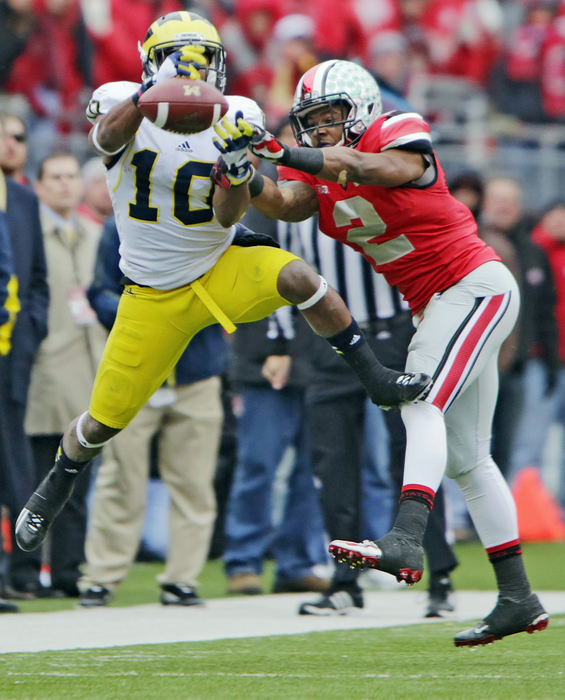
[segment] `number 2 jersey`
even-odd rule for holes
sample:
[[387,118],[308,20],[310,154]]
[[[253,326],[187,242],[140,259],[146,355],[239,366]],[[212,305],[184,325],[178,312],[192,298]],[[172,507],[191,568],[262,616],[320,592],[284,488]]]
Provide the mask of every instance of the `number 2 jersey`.
[[421,116],[412,112],[390,112],[383,115],[370,125],[354,148],[360,152],[378,153],[398,147],[421,152],[430,165],[418,181],[400,187],[388,188],[348,183],[347,187],[283,166],[279,167],[279,181],[299,180],[314,188],[318,197],[320,228],[325,234],[346,244],[361,252],[377,272],[383,273],[390,286],[397,286],[414,313],[420,312],[434,294],[447,289],[484,262],[500,259],[496,253],[479,238],[475,221],[469,209],[449,194],[443,170],[432,152],[429,126]]
[[[143,119],[133,139],[107,163],[107,179],[120,238],[120,269],[131,281],[158,289],[171,289],[188,284],[202,275],[212,267],[231,243],[234,235],[234,227],[225,228],[216,220],[212,207],[213,184],[210,178],[211,169],[220,154],[211,140],[216,136],[213,128],[194,134],[175,134],[159,128],[147,119]],[[99,114],[105,114],[114,106],[137,92],[139,84],[128,82],[114,82],[102,85],[94,91],[86,115],[92,123]],[[256,102],[241,96],[226,96],[229,106],[227,116],[233,121],[236,111],[241,110],[246,120],[258,124],[263,124],[263,115]]]

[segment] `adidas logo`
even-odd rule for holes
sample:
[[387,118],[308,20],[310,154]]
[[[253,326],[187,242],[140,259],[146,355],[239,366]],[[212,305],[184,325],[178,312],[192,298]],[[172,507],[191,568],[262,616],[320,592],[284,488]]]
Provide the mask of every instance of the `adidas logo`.
[[189,144],[188,140],[182,143],[176,147],[175,151],[187,152],[191,152],[192,150]]
[[349,344],[351,346],[353,346],[357,344],[357,343],[361,338],[361,336],[357,334],[354,334]]
[[406,373],[408,374],[403,374],[398,377],[396,381],[396,384],[400,386],[409,386],[411,385],[414,378],[414,374]]

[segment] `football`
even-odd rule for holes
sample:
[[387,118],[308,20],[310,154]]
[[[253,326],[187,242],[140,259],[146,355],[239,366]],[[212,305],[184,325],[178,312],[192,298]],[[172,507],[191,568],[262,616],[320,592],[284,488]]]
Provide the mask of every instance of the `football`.
[[203,81],[179,77],[175,77],[157,83],[143,93],[140,97],[137,106],[144,116],[160,128],[176,133],[189,134],[201,132],[212,126],[225,115],[228,109],[228,103],[223,94],[213,86]]

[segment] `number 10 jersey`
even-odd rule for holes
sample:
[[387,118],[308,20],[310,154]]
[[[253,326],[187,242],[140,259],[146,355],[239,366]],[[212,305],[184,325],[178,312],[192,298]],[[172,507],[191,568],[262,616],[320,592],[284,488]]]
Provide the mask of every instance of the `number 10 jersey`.
[[[107,179],[120,239],[120,268],[124,275],[139,284],[159,289],[172,289],[188,284],[209,270],[232,242],[235,227],[225,228],[216,220],[212,207],[213,186],[210,177],[211,168],[220,154],[213,144],[214,128],[195,134],[176,134],[160,129],[147,119],[143,119],[134,139],[110,160],[107,166]],[[105,84],[95,90],[87,110],[87,116],[91,122],[139,90],[139,84],[124,81]],[[225,96],[229,103],[228,118],[233,120],[237,110],[243,111],[245,119],[256,124],[263,124],[263,114],[255,101],[237,96]]]

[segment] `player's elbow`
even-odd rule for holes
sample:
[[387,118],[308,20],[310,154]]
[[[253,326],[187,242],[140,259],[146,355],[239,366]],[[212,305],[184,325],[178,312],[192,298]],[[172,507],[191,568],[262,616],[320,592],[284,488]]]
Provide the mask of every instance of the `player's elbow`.
[[246,209],[246,206],[230,207],[214,206],[213,209],[216,219],[221,226],[225,228],[228,228],[239,221],[245,213]]
[[246,187],[233,187],[227,190],[217,188],[214,194],[213,201],[213,209],[215,218],[224,228],[228,228],[239,221],[246,211],[249,204],[249,195]]
[[243,214],[237,215],[233,213],[223,211],[220,209],[214,209],[214,214],[216,219],[221,226],[227,228],[238,222],[242,215]]

